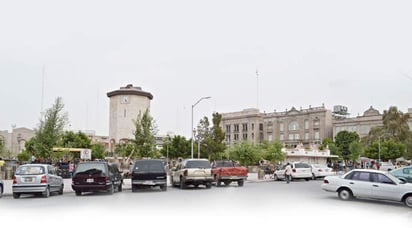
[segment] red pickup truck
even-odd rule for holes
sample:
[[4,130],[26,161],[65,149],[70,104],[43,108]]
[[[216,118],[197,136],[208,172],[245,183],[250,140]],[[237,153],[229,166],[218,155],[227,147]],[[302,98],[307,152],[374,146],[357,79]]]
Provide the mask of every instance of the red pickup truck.
[[213,161],[212,164],[212,176],[214,177],[214,181],[216,184],[216,186],[221,186],[222,181],[226,186],[232,184],[230,183],[236,181],[238,185],[239,186],[243,186],[245,180],[247,179],[248,175],[248,170],[246,167],[238,166],[232,161],[230,160],[220,160],[218,161]]

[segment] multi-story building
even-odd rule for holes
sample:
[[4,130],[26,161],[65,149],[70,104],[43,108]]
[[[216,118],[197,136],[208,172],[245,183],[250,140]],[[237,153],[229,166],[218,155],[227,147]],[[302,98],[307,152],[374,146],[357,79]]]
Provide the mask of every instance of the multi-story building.
[[0,140],[2,140],[6,151],[7,153],[7,157],[13,159],[17,158],[17,155],[22,152],[25,148],[25,143],[35,135],[35,134],[34,130],[28,128],[22,127],[19,128],[13,128],[11,133],[10,131],[10,134],[7,130],[3,131],[0,131]]
[[109,129],[110,147],[110,151],[114,151],[114,145],[122,141],[126,141],[133,137],[134,127],[135,127],[134,122],[140,114],[142,115],[146,110],[150,110],[150,102],[153,98],[153,95],[150,93],[142,90],[141,87],[134,87],[131,83],[125,87],[121,87],[120,89],[112,91],[107,93],[107,95],[110,99]]
[[[383,115],[377,110],[370,106],[369,110],[366,110],[362,116],[352,117],[353,118],[341,117],[336,117],[333,121],[333,139],[341,131],[347,130],[345,131],[356,132],[362,138],[368,135],[369,131],[374,127],[383,126]],[[408,123],[411,124],[411,122]]]
[[332,112],[323,106],[319,107],[310,107],[307,109],[297,109],[293,107],[289,110],[282,112],[260,113],[258,109],[246,109],[239,112],[223,113],[221,124],[223,130],[226,134],[226,144],[232,144],[237,141],[248,141],[254,143],[258,143],[265,140],[270,142],[279,140],[287,147],[295,147],[302,144],[306,147],[312,147],[313,145],[320,144],[323,139],[332,137]]

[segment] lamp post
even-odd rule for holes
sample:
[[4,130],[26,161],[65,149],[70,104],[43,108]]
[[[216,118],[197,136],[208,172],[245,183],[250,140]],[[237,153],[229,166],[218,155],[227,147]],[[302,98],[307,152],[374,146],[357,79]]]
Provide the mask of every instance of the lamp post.
[[193,160],[193,154],[194,138],[193,140],[194,136],[193,121],[193,111],[195,106],[200,102],[205,99],[208,99],[212,97],[209,96],[207,97],[203,97],[199,99],[196,103],[192,105],[191,114],[191,132],[192,136],[191,137],[191,157]]
[[378,136],[378,163],[380,163],[380,140],[381,136]]

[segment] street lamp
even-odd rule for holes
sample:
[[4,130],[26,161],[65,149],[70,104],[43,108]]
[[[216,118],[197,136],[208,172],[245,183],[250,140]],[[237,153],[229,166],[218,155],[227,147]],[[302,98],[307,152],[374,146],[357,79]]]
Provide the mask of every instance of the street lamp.
[[212,97],[209,96],[207,97],[203,97],[199,99],[196,103],[192,105],[191,114],[191,135],[192,133],[191,142],[191,157],[193,160],[193,148],[194,144],[192,143],[194,143],[193,139],[194,137],[193,120],[193,110],[196,105],[201,101],[205,99],[208,99]]

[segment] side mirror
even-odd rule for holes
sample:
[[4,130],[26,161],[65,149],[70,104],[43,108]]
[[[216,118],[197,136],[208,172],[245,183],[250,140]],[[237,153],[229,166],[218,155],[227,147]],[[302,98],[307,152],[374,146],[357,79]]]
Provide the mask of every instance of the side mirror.
[[403,178],[397,178],[400,180],[400,184],[405,184],[408,182]]

